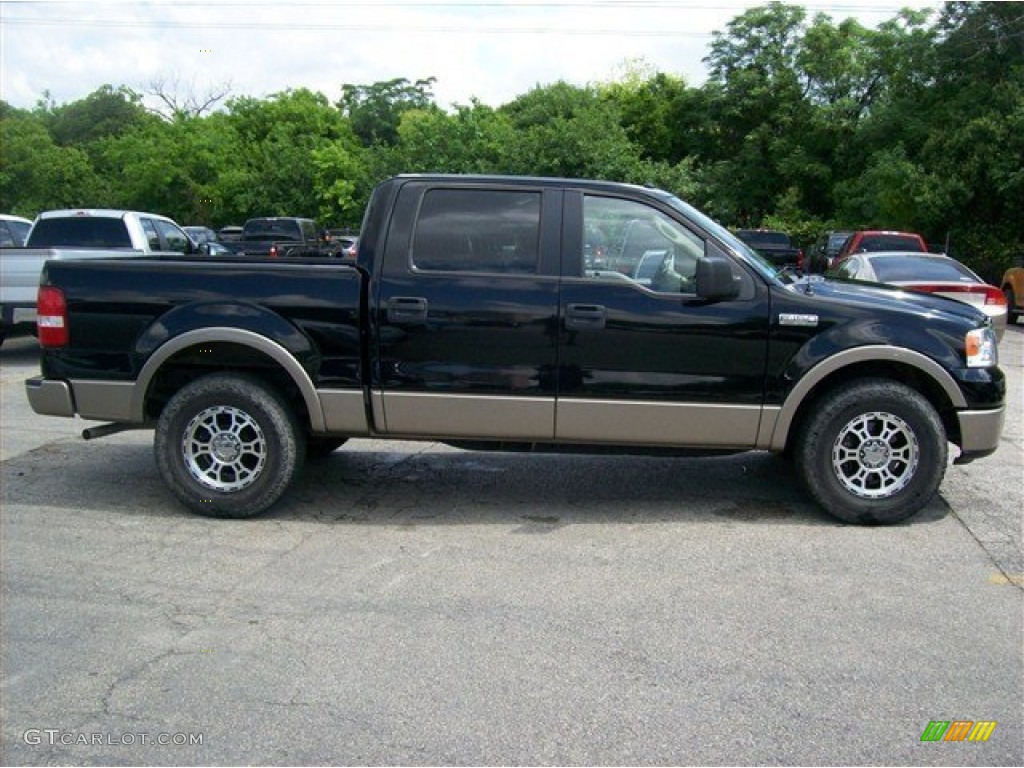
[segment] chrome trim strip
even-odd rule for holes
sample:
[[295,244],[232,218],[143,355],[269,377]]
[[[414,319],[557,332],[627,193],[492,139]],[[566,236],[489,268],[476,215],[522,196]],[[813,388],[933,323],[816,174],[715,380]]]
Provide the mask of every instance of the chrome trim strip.
[[967,408],[967,402],[952,376],[937,363],[923,354],[904,348],[882,345],[871,345],[838,352],[811,369],[796,383],[783,404],[773,432],[770,446],[772,450],[784,450],[789,431],[798,409],[812,388],[828,376],[845,367],[861,362],[894,362],[910,365],[927,374],[942,387],[955,408]]
[[75,417],[74,402],[71,389],[67,382],[59,380],[49,380],[39,376],[25,380],[25,385],[27,398],[33,411],[39,415],[69,417]]
[[324,415],[326,431],[330,433],[339,433],[351,436],[368,435],[370,430],[366,417],[366,410],[362,390],[342,390],[320,389],[317,393]]
[[1005,419],[1006,411],[1005,405],[997,409],[981,411],[961,411],[957,413],[961,435],[960,449],[963,454],[978,453],[987,453],[993,451],[998,447]]
[[556,439],[567,441],[704,448],[753,448],[757,440],[762,408],[758,406],[648,401],[606,400],[560,398],[558,402]]
[[122,423],[136,421],[142,424],[142,419],[133,419],[131,410],[135,386],[133,382],[84,380],[71,379],[69,383],[72,389],[77,413],[84,419],[118,422]]
[[434,438],[477,437],[493,438],[498,437],[513,440],[550,440],[554,438],[555,402],[553,397],[467,395],[450,393],[398,393],[384,391],[380,395],[387,435],[424,436]]
[[222,327],[212,327],[189,331],[173,338],[156,350],[145,363],[138,377],[131,405],[131,421],[143,422],[144,418],[144,403],[151,381],[161,367],[170,357],[188,347],[205,343],[218,342],[235,343],[251,347],[266,354],[285,369],[300,391],[309,414],[311,429],[315,432],[327,432],[325,417],[313,382],[296,358],[283,346],[265,336],[246,330]]

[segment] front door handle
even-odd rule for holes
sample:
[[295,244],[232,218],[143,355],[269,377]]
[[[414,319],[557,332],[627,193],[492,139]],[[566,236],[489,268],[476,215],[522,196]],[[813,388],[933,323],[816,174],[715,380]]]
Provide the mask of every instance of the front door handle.
[[606,318],[606,309],[603,305],[585,304],[568,304],[566,308],[565,325],[567,330],[573,331],[590,330],[600,330],[605,328]]
[[388,322],[396,324],[414,324],[425,323],[427,319],[428,303],[425,298],[415,297],[402,297],[396,296],[388,299],[386,312]]

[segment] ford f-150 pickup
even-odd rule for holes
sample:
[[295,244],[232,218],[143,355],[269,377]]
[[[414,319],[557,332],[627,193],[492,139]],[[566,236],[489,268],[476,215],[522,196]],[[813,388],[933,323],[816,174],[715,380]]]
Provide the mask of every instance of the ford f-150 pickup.
[[[811,496],[833,515],[854,523],[891,523],[911,517],[934,496],[946,471],[948,442],[959,446],[958,462],[976,459],[997,449],[1004,417],[1005,382],[992,329],[983,313],[963,303],[930,295],[809,278],[797,280],[763,260],[724,228],[672,195],[648,188],[607,182],[539,178],[407,175],[383,181],[369,199],[355,266],[326,258],[261,260],[171,257],[49,262],[38,290],[42,373],[25,383],[36,413],[111,422],[85,431],[86,438],[132,427],[155,427],[155,461],[167,486],[188,508],[211,516],[244,517],[264,511],[286,491],[309,453],[324,453],[353,436],[440,440],[471,449],[704,453],[768,450],[792,457]],[[613,270],[586,259],[586,232],[599,231]]]

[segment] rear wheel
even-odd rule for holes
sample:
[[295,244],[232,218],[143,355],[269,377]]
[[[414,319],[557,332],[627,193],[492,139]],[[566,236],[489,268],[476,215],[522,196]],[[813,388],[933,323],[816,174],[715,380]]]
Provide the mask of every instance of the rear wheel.
[[273,389],[259,379],[241,375],[214,374],[195,380],[175,394],[165,408],[158,422],[154,445],[157,464],[165,483],[184,504],[198,513],[215,517],[244,518],[259,514],[272,505],[291,484],[302,462],[305,445],[292,410]]
[[1004,287],[1004,294],[1007,302],[1008,318],[1008,323],[1014,325],[1021,314],[1016,308],[1016,300],[1014,291],[1011,286]]
[[937,491],[943,477],[947,460],[947,438],[941,420],[932,405],[916,391],[898,382],[874,379],[850,382],[828,394],[815,405],[815,411],[804,424],[796,448],[797,467],[809,492],[831,514],[847,522],[866,524],[890,524],[908,519],[926,505]]

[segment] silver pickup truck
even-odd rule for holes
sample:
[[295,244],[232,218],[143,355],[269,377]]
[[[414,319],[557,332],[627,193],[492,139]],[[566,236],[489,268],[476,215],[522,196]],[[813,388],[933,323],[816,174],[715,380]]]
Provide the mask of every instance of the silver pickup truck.
[[36,320],[36,297],[42,265],[49,260],[84,259],[116,255],[133,256],[198,253],[202,251],[172,219],[156,214],[132,211],[100,209],[51,210],[38,215],[28,235],[24,248],[0,248],[0,344],[9,332],[16,329],[33,330]]

